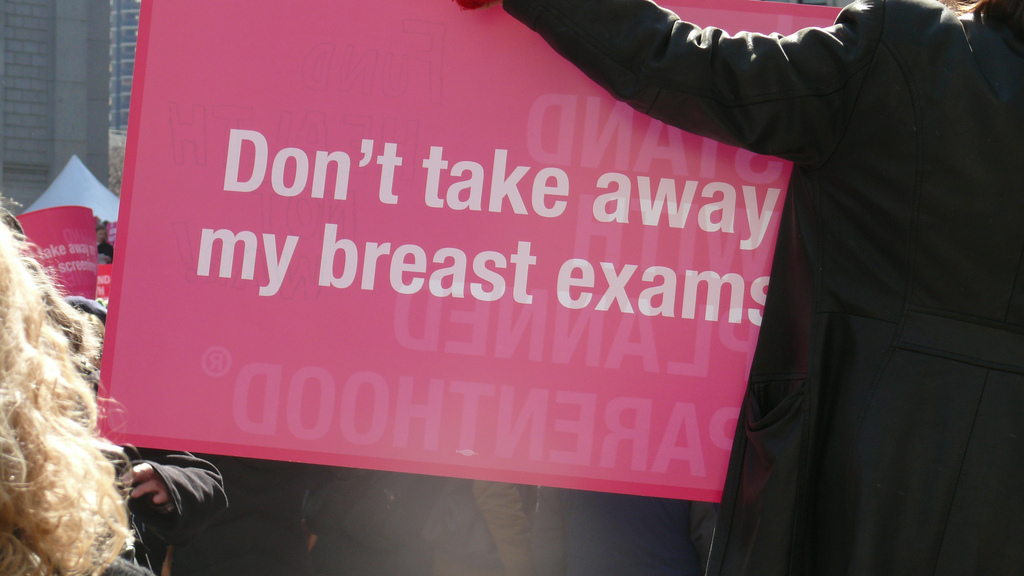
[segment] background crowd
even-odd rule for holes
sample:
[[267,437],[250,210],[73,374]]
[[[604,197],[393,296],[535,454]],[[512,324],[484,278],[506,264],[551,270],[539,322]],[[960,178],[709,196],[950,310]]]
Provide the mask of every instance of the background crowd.
[[[16,218],[3,210],[2,253],[7,276],[21,281],[17,292],[10,279],[3,315],[5,340],[12,343],[2,356],[5,379],[0,401],[20,410],[31,405],[51,427],[31,433],[15,412],[4,445],[3,478],[14,477],[18,482],[4,484],[9,545],[23,549],[0,557],[9,564],[19,560],[34,565],[35,574],[85,574],[108,564],[107,574],[144,574],[146,569],[165,576],[241,574],[252,575],[508,576],[613,575],[626,573],[700,575],[707,560],[716,513],[714,504],[367,470],[113,446],[96,435],[97,399],[106,309],[101,302],[63,295],[31,253]],[[39,500],[55,500],[63,515],[82,502],[73,485],[92,481],[96,495],[85,494],[85,501],[98,503],[97,510],[75,510],[85,516],[80,522],[57,522]],[[27,536],[24,526],[30,516],[71,529],[52,542]],[[68,389],[74,396],[36,406],[25,403],[23,394],[53,393],[47,387]],[[64,427],[74,431],[82,453],[59,448]],[[96,227],[101,257],[113,258],[103,222]],[[59,372],[21,370],[20,364],[36,359],[51,363]],[[65,485],[55,484],[29,466],[36,462]],[[74,461],[47,462],[56,456]],[[18,503],[19,491],[28,496]]]

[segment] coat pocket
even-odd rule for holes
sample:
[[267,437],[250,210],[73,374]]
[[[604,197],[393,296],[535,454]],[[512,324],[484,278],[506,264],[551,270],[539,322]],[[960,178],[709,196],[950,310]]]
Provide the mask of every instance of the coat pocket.
[[800,573],[798,567],[793,565],[796,527],[800,525],[805,504],[802,500],[801,483],[807,420],[803,378],[751,383],[744,401],[741,432],[745,438],[732,457],[741,459],[734,495],[726,497],[732,500],[731,524],[721,566],[714,574],[755,574],[767,576],[792,576]]
[[750,392],[746,400],[748,404],[747,417],[746,421],[748,432],[762,431],[782,422],[800,407],[803,396],[804,384],[804,378],[795,378],[788,380],[774,380],[763,382],[753,382],[750,386]]
[[776,380],[752,384],[745,400],[745,432],[747,439],[743,468],[744,484],[751,484],[750,480],[754,481],[752,486],[744,486],[745,491],[755,486],[758,491],[757,500],[762,500],[764,507],[791,501],[791,493],[799,479],[799,467],[802,451],[805,419],[804,414],[804,379]]

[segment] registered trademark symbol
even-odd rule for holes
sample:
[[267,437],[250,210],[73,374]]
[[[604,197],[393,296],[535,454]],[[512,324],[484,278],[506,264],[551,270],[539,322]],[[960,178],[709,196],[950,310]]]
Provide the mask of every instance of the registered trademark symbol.
[[232,357],[228,350],[219,346],[215,346],[207,349],[203,354],[201,360],[201,366],[203,371],[208,375],[212,377],[217,378],[224,376],[230,370],[232,363]]

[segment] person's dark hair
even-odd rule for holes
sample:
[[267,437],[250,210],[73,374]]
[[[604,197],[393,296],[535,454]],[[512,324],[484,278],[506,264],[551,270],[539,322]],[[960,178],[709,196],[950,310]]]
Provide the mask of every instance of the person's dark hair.
[[1018,36],[1024,38],[1024,0],[978,0],[965,6],[965,11],[1004,21]]

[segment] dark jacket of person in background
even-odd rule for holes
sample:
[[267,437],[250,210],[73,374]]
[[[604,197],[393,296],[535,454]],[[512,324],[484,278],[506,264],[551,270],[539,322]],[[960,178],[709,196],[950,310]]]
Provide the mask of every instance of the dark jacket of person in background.
[[445,478],[445,487],[427,521],[423,534],[434,550],[433,576],[538,576],[531,541],[531,532],[537,506],[538,487],[534,486],[492,481]]
[[539,576],[702,576],[706,565],[717,513],[717,504],[662,498],[542,487],[532,537],[536,554]]
[[227,510],[217,516],[199,533],[195,535],[184,545],[175,547],[171,563],[171,571],[174,576],[218,576],[232,574],[251,576],[302,576],[308,573],[307,538],[301,523],[302,502],[307,491],[316,481],[323,468],[312,465],[214,455],[197,455],[213,464],[223,476],[225,491],[230,504]]
[[312,571],[316,576],[342,576],[353,574],[364,576],[426,576],[433,570],[434,550],[422,533],[446,483],[445,478],[403,473],[345,468],[333,468],[310,492],[304,506],[305,527],[316,537],[310,552]]
[[990,13],[961,16],[931,0],[866,0],[846,7],[833,28],[806,30],[788,37],[741,34],[731,38],[718,29],[700,29],[644,0],[504,0],[504,9],[534,29],[591,77],[637,109],[684,130],[796,163],[783,212],[760,337],[739,422],[709,566],[709,575],[810,576],[844,574],[944,575],[1024,573],[1024,391],[1024,128],[1024,11],[1019,0],[998,0]]

